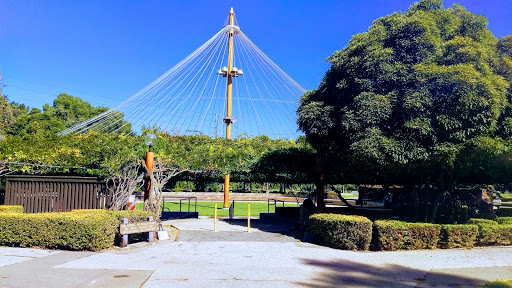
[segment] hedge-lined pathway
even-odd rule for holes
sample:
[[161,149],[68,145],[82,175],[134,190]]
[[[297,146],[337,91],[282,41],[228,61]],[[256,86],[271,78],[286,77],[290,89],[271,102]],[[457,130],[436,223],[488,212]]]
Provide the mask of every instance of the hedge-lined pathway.
[[282,233],[288,224],[274,226],[253,220],[254,226],[250,234],[245,232],[244,219],[239,223],[219,222],[219,233],[210,232],[213,227],[211,218],[175,221],[176,226],[205,234],[175,242],[161,241],[154,244],[141,243],[132,245],[124,249],[116,248],[100,252],[74,252],[19,248],[0,247],[0,287],[110,287],[332,287],[478,287],[488,281],[512,277],[512,247],[488,247],[484,248],[386,252],[360,252],[336,250],[298,241]]

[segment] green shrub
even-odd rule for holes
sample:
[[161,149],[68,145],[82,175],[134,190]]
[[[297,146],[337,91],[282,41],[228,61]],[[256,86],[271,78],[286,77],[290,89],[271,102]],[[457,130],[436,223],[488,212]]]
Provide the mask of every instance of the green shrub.
[[83,214],[98,213],[102,213],[104,214],[108,212],[108,210],[102,209],[78,209],[76,210],[72,210],[71,213],[78,214]]
[[376,247],[380,250],[404,250],[427,249],[435,249],[439,240],[440,230],[440,225],[425,223],[411,223],[392,220],[378,220],[374,222],[375,240]]
[[134,210],[132,211],[125,210],[121,211],[108,211],[109,214],[116,218],[119,222],[120,223],[123,218],[127,218],[129,223],[136,222],[147,221],[148,216],[152,216],[154,221],[158,220],[156,214],[151,212],[146,211]]
[[497,222],[493,220],[485,219],[475,218],[470,218],[466,224],[477,225],[498,225],[498,222]]
[[114,241],[116,222],[115,218],[111,217],[106,217],[102,214],[51,213],[31,214],[9,213],[2,213],[0,216],[0,245],[27,247],[55,248],[59,249],[78,250],[89,250],[96,251],[113,246]]
[[[470,219],[467,224],[476,224],[478,227],[478,231],[477,244],[481,246],[502,245],[512,245],[512,224],[499,224],[499,222],[482,219]],[[509,219],[505,219],[500,221],[504,223]]]
[[494,220],[500,224],[512,224],[512,217],[498,217]]
[[[146,221],[148,216],[153,216],[156,220],[156,216],[154,213],[142,211],[108,211],[101,208],[96,210],[74,210],[70,212],[58,213],[25,214],[21,213],[0,213],[0,245],[10,246],[50,248],[72,250],[89,250],[96,251],[110,247],[121,238],[119,234],[119,227],[122,218],[127,218],[131,222]],[[139,234],[129,235],[134,239],[139,239],[143,237]]]
[[[149,216],[152,216],[155,222],[157,219],[155,213],[145,211],[137,210],[127,211],[129,210],[115,211],[111,211],[103,209],[81,209],[71,211],[72,213],[79,214],[96,214],[103,215],[107,214],[114,219],[116,224],[114,228],[116,232],[115,237],[113,244],[120,245],[122,240],[122,236],[119,232],[119,226],[121,223],[123,218],[127,218],[129,223],[141,222],[146,221]],[[147,239],[147,233],[137,233],[135,234],[129,234],[128,237],[130,243],[143,241]]]
[[352,250],[368,250],[370,245],[372,233],[372,223],[368,218],[361,216],[357,216],[330,214],[314,214],[309,219],[309,230],[314,240],[322,244],[334,248]]
[[111,211],[103,209],[82,209],[78,210],[72,210],[71,213],[78,214],[103,214],[101,215],[107,214],[113,217],[121,223],[122,218],[127,218],[129,223],[136,222],[147,221],[148,216],[152,216],[155,222],[157,219],[155,213],[150,212],[146,211],[136,210],[128,211],[130,210],[115,211]]
[[508,288],[512,287],[512,279],[501,279],[503,280],[498,280],[490,282],[484,285],[483,288]]
[[0,205],[0,213],[23,213],[24,211],[24,210],[23,206],[5,205]]
[[441,248],[449,249],[454,248],[469,248],[473,247],[477,237],[478,233],[478,225],[441,225],[440,239],[438,245]]

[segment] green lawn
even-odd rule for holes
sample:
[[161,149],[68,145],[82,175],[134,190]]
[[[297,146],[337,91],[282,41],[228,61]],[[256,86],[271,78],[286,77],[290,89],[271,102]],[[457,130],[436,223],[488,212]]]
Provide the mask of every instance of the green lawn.
[[[262,213],[268,213],[268,206],[267,202],[241,202],[235,201],[235,207],[234,216],[237,217],[247,216],[248,212],[248,204],[252,205],[251,206],[251,216],[258,216]],[[199,216],[214,216],[214,205],[217,204],[217,217],[229,217],[229,209],[223,209],[223,202],[197,202],[197,211],[199,214]],[[178,212],[180,211],[179,203],[167,202],[165,204],[165,211]],[[182,202],[182,212],[188,212],[188,202]],[[298,205],[292,203],[288,204],[287,202],[284,207],[295,207]],[[142,203],[137,203],[137,210],[142,210]],[[194,212],[194,204],[195,203],[191,202],[190,212]],[[275,212],[274,206],[270,206],[270,214]],[[282,207],[282,203],[277,203],[278,207]]]
[[508,194],[502,193],[501,195],[501,199],[507,201],[512,201],[512,194]]

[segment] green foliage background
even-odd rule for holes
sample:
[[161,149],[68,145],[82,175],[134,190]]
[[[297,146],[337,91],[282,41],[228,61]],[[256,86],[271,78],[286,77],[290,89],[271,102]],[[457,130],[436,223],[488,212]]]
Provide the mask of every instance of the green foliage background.
[[458,185],[510,183],[512,156],[511,124],[512,36],[497,38],[487,29],[487,18],[472,13],[458,5],[445,9],[441,0],[423,0],[414,4],[404,13],[395,13],[375,20],[366,32],[353,36],[348,46],[327,58],[331,66],[317,90],[309,91],[302,97],[298,111],[298,123],[306,138],[325,160],[321,168],[328,182],[345,183],[404,185],[412,191],[413,209],[425,221],[434,221],[438,204],[444,193],[450,193]]

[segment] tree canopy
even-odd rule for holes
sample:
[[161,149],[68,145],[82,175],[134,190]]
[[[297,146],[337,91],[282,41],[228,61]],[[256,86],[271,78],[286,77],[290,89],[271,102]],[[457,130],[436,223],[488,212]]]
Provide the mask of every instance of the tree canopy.
[[471,149],[485,142],[487,146],[498,142],[478,140],[484,138],[501,136],[508,139],[512,122],[510,110],[511,40],[510,36],[498,39],[487,29],[487,18],[469,12],[463,7],[458,5],[445,9],[441,0],[423,0],[414,4],[404,13],[395,13],[376,20],[366,32],[353,36],[347,47],[327,58],[331,66],[317,89],[306,93],[300,101],[297,123],[320,156],[340,163],[330,173],[341,175],[346,182],[415,185],[422,183],[430,183],[442,190],[449,189],[460,175],[454,172],[469,171],[455,168],[471,165],[461,163],[476,159],[460,158],[464,149]]

